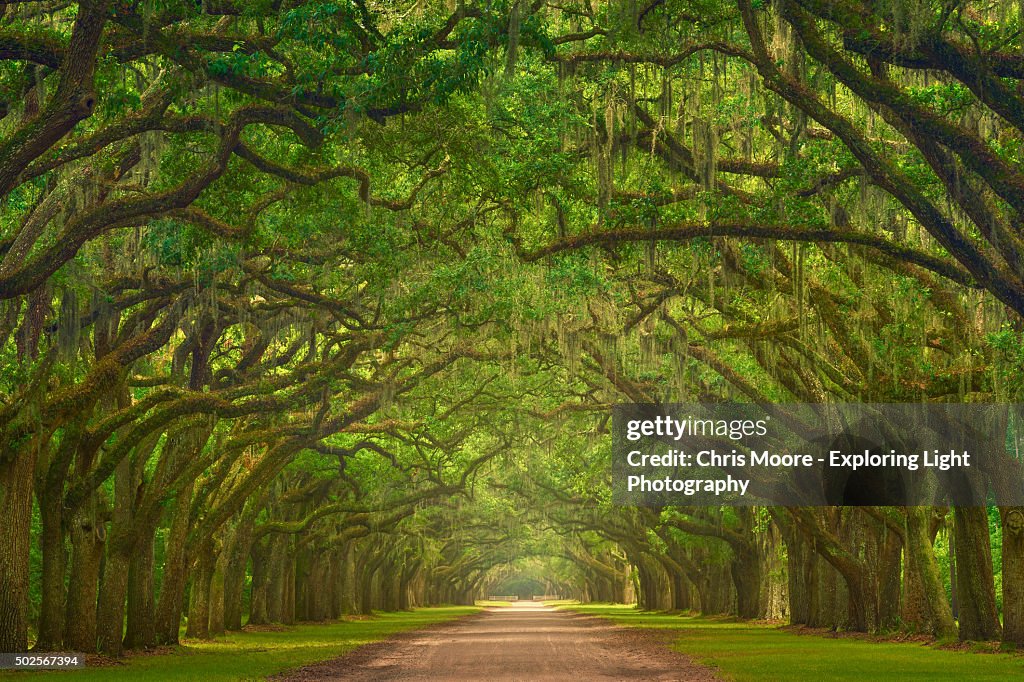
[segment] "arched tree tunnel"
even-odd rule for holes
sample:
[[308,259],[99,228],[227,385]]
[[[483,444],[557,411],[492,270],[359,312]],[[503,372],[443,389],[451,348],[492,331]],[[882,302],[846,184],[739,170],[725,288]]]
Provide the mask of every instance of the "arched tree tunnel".
[[548,562],[517,561],[510,564],[492,569],[491,574],[482,585],[489,596],[514,596],[518,599],[527,600],[535,597],[568,595],[573,594],[572,581],[561,572],[559,567],[553,566]]
[[71,650],[115,655],[190,638],[207,639],[249,624],[292,623],[477,600],[495,594],[541,594],[866,632],[898,631],[1024,644],[1024,509],[999,499],[987,507],[619,506],[612,502],[610,414],[616,402],[893,403],[1019,402],[1024,388],[1024,192],[1020,3],[922,3],[935,10],[890,13],[914,3],[810,2],[276,2],[0,3],[0,520],[0,652]]

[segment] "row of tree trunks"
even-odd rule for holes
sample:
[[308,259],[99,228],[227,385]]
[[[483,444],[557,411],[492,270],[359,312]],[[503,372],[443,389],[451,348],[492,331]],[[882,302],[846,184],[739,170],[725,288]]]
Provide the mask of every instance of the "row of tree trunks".
[[[354,586],[355,562],[352,542],[340,550],[293,552],[289,536],[277,536],[252,546],[253,585],[251,622],[329,619],[356,609],[402,609],[418,598],[411,593],[416,584],[424,602],[429,600],[425,585],[412,581],[418,570],[401,563],[385,551],[362,561],[360,585]],[[241,627],[241,591],[245,574],[237,546],[250,547],[244,540],[237,542],[243,523],[228,529],[218,552],[208,547],[198,555],[205,558],[193,565],[190,593],[189,636],[205,637]],[[792,622],[819,627],[848,627],[853,620],[841,604],[849,603],[848,586],[834,569],[817,555],[803,534],[788,536],[788,590]],[[920,568],[909,566],[899,595],[899,535],[883,532],[874,551],[868,541],[865,558],[879,568],[871,581],[876,587],[874,627],[882,627],[896,618],[895,605],[902,603],[902,617],[919,629],[935,628],[932,604]],[[641,555],[637,569],[641,605],[651,609],[717,611],[701,608],[702,602],[713,603],[711,583],[723,585],[723,574],[712,582],[694,581],[669,561]],[[108,553],[107,567],[125,578],[113,589],[107,570],[101,579],[99,619],[104,621],[104,594],[128,594],[129,626],[125,646],[148,646],[156,639],[144,615],[152,612],[152,542],[147,549],[128,561],[115,563],[117,553]],[[977,552],[981,539],[987,548],[987,520],[983,509],[964,509],[953,512],[957,528],[953,544],[960,568],[955,577],[961,595],[979,589],[986,600],[974,600],[975,606],[990,603],[989,615],[995,616],[992,582],[986,583],[985,552]],[[985,620],[964,611],[961,616],[961,638],[990,639],[998,635],[998,619]],[[86,643],[96,623],[81,623],[77,617],[86,611],[77,595],[89,592],[73,590],[69,596],[68,615],[74,613],[79,627],[68,633]],[[617,600],[624,590],[602,576],[593,576],[586,593],[600,599]],[[908,528],[925,535],[921,545],[932,547],[936,527],[924,513],[908,517]],[[266,590],[271,582],[275,587],[273,619],[265,611]],[[266,577],[266,552],[274,544],[274,575]],[[83,559],[78,570],[88,574],[99,569]],[[225,620],[231,594],[235,595],[231,625]],[[741,586],[734,573],[737,562],[730,563],[733,590]],[[448,594],[446,601],[467,601],[469,596]],[[739,612],[739,595],[734,592],[734,612]],[[241,564],[229,581],[229,568]],[[970,629],[987,623],[990,630]],[[756,561],[768,561],[771,551]],[[91,546],[86,537],[78,545]],[[939,604],[947,603],[943,592]],[[973,569],[971,560],[981,564]],[[1012,514],[1007,525],[1013,527]]]
[[[755,531],[750,511],[738,513],[744,536],[758,538],[758,543],[729,542],[733,553],[727,564],[709,557],[703,544],[683,546],[659,529],[666,548],[653,553],[639,545],[630,552],[640,607],[655,610],[694,610],[707,614],[728,612],[746,618],[772,617],[811,627],[874,632],[899,629],[930,634],[941,639],[1018,641],[1024,608],[1024,509],[1002,508],[1004,620],[1001,624],[996,604],[988,511],[982,507],[959,507],[949,510],[934,507],[850,508],[772,509],[775,522]],[[944,528],[951,548],[952,584],[959,610],[955,621],[951,601],[939,572],[934,545]],[[591,578],[584,593],[605,597],[599,578]],[[727,580],[720,571],[727,566]]]
[[[1019,577],[1024,570],[1024,513],[1018,508],[1002,509],[1005,628],[998,617],[989,544],[989,519],[985,508],[954,508],[950,512],[917,506],[873,512],[850,508],[823,509],[800,521],[782,514],[755,533],[752,516],[739,515],[753,541],[749,554],[730,544],[730,554],[713,554],[707,543],[679,544],[669,535],[661,553],[636,545],[627,551],[633,569],[637,600],[643,609],[735,614],[745,618],[788,617],[792,623],[822,628],[883,631],[899,626],[943,638],[986,640],[1018,637],[1023,608]],[[256,537],[254,527],[260,505],[247,506],[197,547],[187,544],[193,490],[187,484],[169,511],[170,528],[164,543],[164,573],[158,606],[154,598],[154,524],[132,523],[141,477],[129,459],[116,468],[112,512],[98,493],[86,500],[69,520],[68,588],[62,617],[46,624],[65,623],[58,642],[69,648],[119,653],[123,647],[136,648],[176,641],[183,608],[188,605],[187,636],[206,638],[243,627],[246,571],[251,566],[250,623],[321,621],[352,613],[407,609],[414,605],[443,602],[469,603],[484,595],[485,571],[431,580],[420,562],[399,543],[383,534],[326,545],[302,534],[274,532]],[[604,556],[590,564],[579,597],[620,602],[629,593],[627,574],[614,568],[616,557]],[[958,628],[934,553],[935,540],[944,527],[950,543],[959,622]],[[13,518],[27,509],[14,507],[16,487],[9,486],[2,502]],[[809,518],[817,518],[832,535],[820,535]],[[7,603],[5,613],[18,617],[17,604]],[[6,646],[23,649],[26,643],[11,640]],[[784,544],[787,561],[780,564]]]

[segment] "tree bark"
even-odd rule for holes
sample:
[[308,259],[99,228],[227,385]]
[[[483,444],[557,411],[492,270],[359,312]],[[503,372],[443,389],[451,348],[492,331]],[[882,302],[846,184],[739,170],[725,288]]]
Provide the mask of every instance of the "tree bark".
[[807,541],[802,533],[794,525],[789,525],[784,529],[784,537],[787,549],[787,577],[789,584],[789,599],[790,623],[795,625],[799,624],[806,625],[810,620],[810,599],[812,579],[811,573],[813,569],[812,563],[813,555]]
[[208,639],[210,635],[210,612],[211,580],[216,559],[211,541],[203,544],[199,549],[198,556],[193,564],[192,579],[189,595],[188,619],[186,629],[186,636],[191,638]]
[[896,533],[883,531],[880,541],[878,574],[878,627],[883,630],[891,630],[899,626],[901,603],[901,575],[902,541]]
[[45,492],[39,499],[41,526],[40,542],[42,554],[41,596],[39,630],[35,648],[42,652],[62,650],[65,625],[65,575],[67,560],[67,551],[65,545],[65,535],[62,523],[62,506],[59,490],[55,493]]
[[0,516],[6,528],[0,534],[0,600],[0,652],[26,652],[28,643],[29,571],[31,518],[33,479],[36,457],[35,448],[31,447],[15,449],[9,445],[0,451]]
[[272,538],[270,545],[274,548],[269,559],[267,598],[267,611],[269,621],[279,623],[284,621],[285,599],[285,564],[287,557],[286,547],[284,543],[285,537],[280,535]]
[[245,588],[245,579],[253,543],[252,539],[253,523],[256,512],[250,513],[248,505],[235,531],[235,537],[232,546],[231,559],[228,563],[225,575],[224,600],[224,618],[226,630],[241,630],[243,619],[243,600]]
[[136,540],[132,519],[134,492],[131,478],[131,460],[127,457],[117,465],[115,472],[115,504],[105,566],[99,592],[99,603],[97,621],[97,646],[100,653],[116,656],[121,654],[123,643],[124,613],[128,587],[128,569]]
[[953,511],[954,521],[953,555],[956,567],[956,591],[958,597],[960,640],[997,640],[1001,635],[1001,627],[995,599],[995,592],[987,510],[983,507],[955,507]]
[[83,504],[72,520],[70,526],[70,533],[72,548],[72,558],[68,584],[66,623],[64,642],[69,649],[81,652],[95,652],[97,648],[97,593],[107,529],[97,519],[97,502],[94,494],[89,503]]
[[222,546],[213,565],[209,589],[209,636],[223,635],[226,629],[225,615],[228,567],[234,557],[234,546],[235,528],[225,529],[225,538]]
[[940,639],[956,638],[957,632],[951,609],[934,555],[929,529],[927,514],[930,508],[920,507],[907,507],[907,543],[906,550],[907,570],[915,575],[929,616],[931,633]]
[[194,485],[190,483],[179,492],[175,505],[173,519],[166,539],[163,578],[156,613],[156,635],[158,644],[178,644],[179,634],[186,582],[186,554],[185,541],[189,528],[189,514],[192,495]]
[[252,544],[251,556],[252,562],[252,573],[250,599],[250,610],[248,623],[257,625],[269,623],[268,601],[270,558],[270,552],[271,544],[266,537]]
[[1024,646],[1024,507],[1001,507],[1002,529],[1003,533],[1002,556],[1003,610],[1004,617],[1003,628],[1003,641],[1019,646]]
[[129,564],[128,574],[127,621],[124,647],[128,649],[145,649],[154,647],[156,643],[154,584],[154,574],[155,558],[154,554],[155,528],[150,527],[143,530]]
[[740,618],[751,619],[759,617],[761,578],[761,569],[759,557],[755,555],[746,553],[736,553],[734,547],[734,557],[730,564],[730,572],[736,592],[737,608],[737,614]]
[[295,623],[296,617],[296,565],[294,556],[291,551],[293,544],[290,537],[286,539],[285,547],[289,550],[285,557],[284,567],[282,603],[282,618],[281,622],[287,625],[291,625]]
[[373,595],[374,579],[380,564],[380,559],[375,559],[368,562],[361,575],[360,588],[360,614],[364,615],[368,615],[372,614],[374,605]]
[[344,614],[353,614],[358,611],[357,594],[357,575],[354,542],[347,542],[343,551],[342,585],[341,612]]
[[97,620],[97,650],[101,653],[112,656],[120,656],[123,647],[125,604],[128,588],[128,572],[130,561],[130,553],[119,547],[107,553],[101,584]]

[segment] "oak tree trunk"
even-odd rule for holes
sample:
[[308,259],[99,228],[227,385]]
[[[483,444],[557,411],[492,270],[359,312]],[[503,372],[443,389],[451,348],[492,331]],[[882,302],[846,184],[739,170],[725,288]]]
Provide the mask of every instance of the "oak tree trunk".
[[156,644],[154,584],[155,557],[154,552],[155,528],[149,527],[141,530],[139,540],[129,562],[128,577],[126,634],[124,640],[124,647],[128,649],[143,649],[152,648]]
[[1001,629],[996,603],[987,511],[984,507],[955,507],[953,511],[954,523],[953,551],[956,568],[956,592],[958,597],[960,640],[999,640]]
[[33,447],[16,450],[6,447],[0,453],[0,519],[3,519],[4,529],[0,534],[0,638],[0,652],[26,652],[28,644],[29,575],[30,540],[33,478],[36,455]]
[[176,500],[170,528],[166,538],[163,577],[156,612],[156,635],[158,644],[177,644],[179,640],[179,632],[187,577],[186,572],[186,553],[185,542],[189,528],[189,514],[193,488],[193,484],[189,484],[180,491]]
[[1004,617],[1003,628],[1003,641],[1024,647],[1024,507],[1002,507],[1001,512],[1003,536],[1002,556],[1003,610]]

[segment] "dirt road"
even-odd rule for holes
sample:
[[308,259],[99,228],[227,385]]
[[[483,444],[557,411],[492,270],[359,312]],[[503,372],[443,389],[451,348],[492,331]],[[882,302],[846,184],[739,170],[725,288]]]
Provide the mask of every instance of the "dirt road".
[[658,642],[650,632],[615,626],[604,620],[552,609],[535,602],[518,602],[514,606],[493,609],[450,625],[404,635],[362,648],[344,657],[296,670],[281,679],[295,682],[313,680],[349,680],[366,681],[397,680],[505,680],[539,681],[570,680],[585,682],[600,680],[691,680],[703,682],[716,679],[713,672]]

